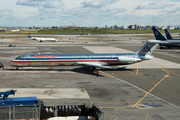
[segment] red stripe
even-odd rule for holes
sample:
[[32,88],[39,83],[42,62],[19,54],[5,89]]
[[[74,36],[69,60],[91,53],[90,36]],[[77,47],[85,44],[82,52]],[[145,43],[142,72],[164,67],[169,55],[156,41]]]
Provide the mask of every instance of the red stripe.
[[118,60],[74,60],[60,61],[44,61],[46,60],[40,61],[12,61],[14,60],[10,61],[11,62],[20,62],[18,63],[24,62],[22,63],[27,62],[109,62],[113,61],[114,62]]

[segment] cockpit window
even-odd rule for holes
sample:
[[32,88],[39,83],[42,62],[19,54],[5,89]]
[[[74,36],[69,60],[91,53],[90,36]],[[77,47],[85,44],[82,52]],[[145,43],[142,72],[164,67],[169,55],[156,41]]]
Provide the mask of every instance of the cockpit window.
[[15,59],[20,60],[22,58],[19,56]]

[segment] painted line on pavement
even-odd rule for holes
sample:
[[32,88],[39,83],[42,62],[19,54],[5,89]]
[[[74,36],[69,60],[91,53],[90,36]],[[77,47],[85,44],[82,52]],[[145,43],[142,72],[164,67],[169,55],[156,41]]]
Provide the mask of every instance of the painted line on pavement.
[[[132,84],[121,79],[110,75],[102,71],[98,71],[106,75],[115,79],[123,82],[132,86],[133,87],[134,87],[146,93],[148,92]],[[148,94],[151,95],[157,98],[158,99],[159,99],[174,106],[175,107],[180,108],[180,107],[163,99],[154,95],[151,93]]]

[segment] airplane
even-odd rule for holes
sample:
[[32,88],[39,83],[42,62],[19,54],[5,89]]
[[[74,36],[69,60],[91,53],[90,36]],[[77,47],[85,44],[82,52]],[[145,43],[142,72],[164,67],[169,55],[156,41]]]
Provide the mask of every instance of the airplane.
[[152,40],[148,40],[139,50],[133,53],[88,53],[68,54],[27,54],[21,55],[16,58],[15,59],[10,61],[10,65],[16,67],[17,71],[18,69],[18,67],[27,67],[54,66],[63,66],[67,65],[72,66],[87,66],[91,67],[93,71],[98,71],[97,68],[103,68],[113,69],[115,68],[109,66],[124,65],[131,64],[143,61],[144,60],[149,60],[153,59],[153,56],[151,55],[157,46],[158,43],[164,43],[165,41]]
[[58,41],[54,38],[42,38],[32,37],[29,33],[28,36],[31,40],[36,40],[40,42],[49,41],[57,42]]
[[168,30],[166,28],[165,30],[166,38],[169,40],[180,40],[180,39],[176,39],[172,38],[172,37]]
[[157,28],[153,27],[152,29],[155,36],[156,40],[162,40],[167,42],[165,43],[160,43],[159,46],[160,44],[160,49],[167,48],[175,48],[180,47],[180,40],[175,39],[171,39],[169,40],[165,37],[164,36]]
[[157,28],[153,27],[152,27],[153,32],[156,39],[157,40],[161,40],[166,41],[168,39],[164,37],[164,36]]

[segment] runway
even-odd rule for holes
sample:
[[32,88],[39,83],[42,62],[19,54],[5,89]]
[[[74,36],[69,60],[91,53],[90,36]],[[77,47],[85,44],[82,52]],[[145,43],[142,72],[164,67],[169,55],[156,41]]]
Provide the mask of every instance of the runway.
[[[19,38],[15,42],[13,38],[9,38],[7,42],[3,40],[4,44],[0,44],[0,62],[5,63],[5,70],[0,70],[0,91],[4,91],[12,89],[17,89],[17,95],[32,96],[36,96],[40,99],[43,100],[46,105],[63,105],[85,104],[90,106],[94,103],[104,111],[104,120],[113,120],[117,119],[128,120],[176,120],[180,118],[180,83],[179,79],[180,75],[180,67],[179,54],[180,50],[159,50],[157,48],[153,54],[156,57],[152,60],[145,61],[140,63],[126,66],[118,66],[119,68],[114,70],[104,69],[100,69],[100,73],[98,77],[93,73],[89,67],[73,66],[42,67],[44,68],[37,67],[21,68],[17,71],[9,65],[9,61],[22,54],[31,53],[106,53],[135,52],[140,48],[148,38],[143,38],[146,40],[138,39],[136,41],[134,36],[129,41],[129,36],[121,35],[108,35],[100,41],[96,38],[89,38],[81,36],[68,36],[63,36],[61,35],[57,43],[51,42],[42,42],[32,41],[26,38]],[[7,47],[7,45],[12,42],[14,44],[18,44],[18,47]],[[73,40],[69,40],[69,38],[73,38]],[[126,41],[122,41],[124,37]],[[115,39],[115,41],[111,41],[111,39]]]

